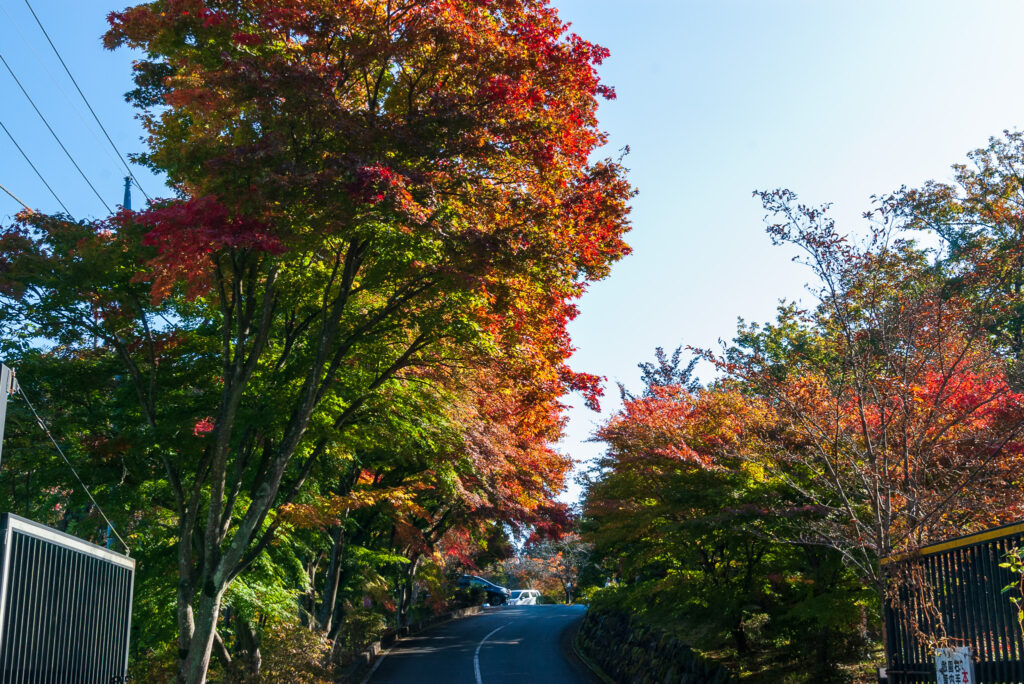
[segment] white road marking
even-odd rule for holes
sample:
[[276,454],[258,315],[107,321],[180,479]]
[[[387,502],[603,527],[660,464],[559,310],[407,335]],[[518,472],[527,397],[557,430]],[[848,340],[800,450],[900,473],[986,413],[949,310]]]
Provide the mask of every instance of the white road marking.
[[474,656],[474,667],[476,682],[476,684],[482,684],[482,680],[480,671],[479,660],[480,649],[487,640],[498,631],[504,628],[505,624],[492,631],[481,640],[476,648]]

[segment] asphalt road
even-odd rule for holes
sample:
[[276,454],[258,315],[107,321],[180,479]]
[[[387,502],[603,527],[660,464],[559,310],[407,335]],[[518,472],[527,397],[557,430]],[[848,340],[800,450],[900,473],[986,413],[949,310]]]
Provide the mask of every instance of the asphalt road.
[[485,608],[482,613],[429,628],[422,633],[402,640],[392,648],[369,679],[369,684],[594,684],[599,681],[571,654],[571,637],[585,610],[582,606],[541,605],[535,606]]

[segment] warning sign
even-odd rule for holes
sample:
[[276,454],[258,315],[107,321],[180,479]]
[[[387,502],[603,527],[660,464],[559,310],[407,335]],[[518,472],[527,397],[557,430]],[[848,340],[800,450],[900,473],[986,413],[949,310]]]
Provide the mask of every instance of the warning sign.
[[940,648],[936,650],[937,684],[975,684],[974,666],[969,647],[957,647],[953,648]]

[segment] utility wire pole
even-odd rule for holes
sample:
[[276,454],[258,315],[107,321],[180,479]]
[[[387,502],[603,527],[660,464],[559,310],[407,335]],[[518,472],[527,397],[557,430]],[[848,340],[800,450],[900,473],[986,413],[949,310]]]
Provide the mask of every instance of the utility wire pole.
[[3,440],[6,415],[7,401],[9,396],[17,391],[18,387],[14,371],[0,362],[0,455],[2,455]]

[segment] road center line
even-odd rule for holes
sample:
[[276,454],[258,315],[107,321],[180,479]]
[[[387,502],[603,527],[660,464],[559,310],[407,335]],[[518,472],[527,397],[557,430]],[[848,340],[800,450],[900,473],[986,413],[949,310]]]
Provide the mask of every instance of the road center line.
[[474,667],[476,684],[482,684],[479,662],[479,656],[481,648],[486,641],[499,630],[503,629],[507,625],[503,625],[493,630],[480,641],[476,648],[474,656]]

